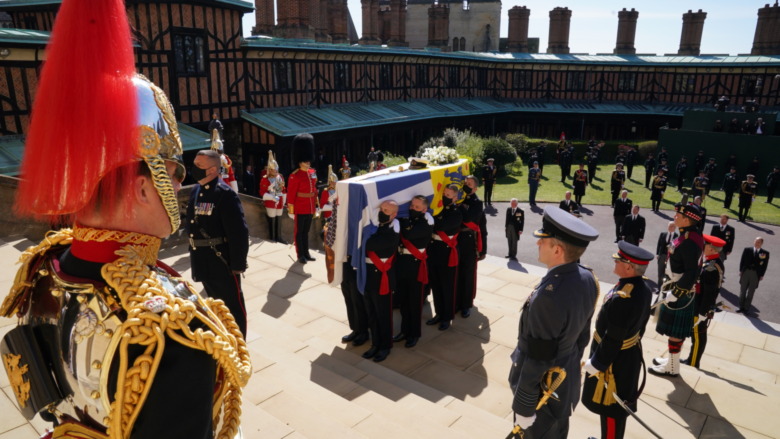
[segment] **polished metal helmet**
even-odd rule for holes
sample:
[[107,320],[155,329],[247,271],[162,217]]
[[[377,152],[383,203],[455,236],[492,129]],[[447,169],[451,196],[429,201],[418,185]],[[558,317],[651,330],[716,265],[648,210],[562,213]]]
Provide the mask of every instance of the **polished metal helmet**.
[[338,182],[338,176],[333,171],[333,167],[332,165],[328,165],[328,184],[334,183]]
[[268,155],[268,159],[266,168],[268,172],[269,171],[273,170],[274,171],[278,171],[279,167],[278,163],[277,162],[274,157],[273,153],[269,148]]

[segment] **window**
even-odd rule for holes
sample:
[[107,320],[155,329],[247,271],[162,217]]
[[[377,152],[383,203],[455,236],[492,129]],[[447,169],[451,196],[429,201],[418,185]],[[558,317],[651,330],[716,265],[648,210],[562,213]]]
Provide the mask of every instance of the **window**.
[[464,37],[460,37],[460,44],[459,44],[461,52],[462,51],[467,51],[466,45],[466,41]]
[[742,78],[740,93],[743,95],[749,95],[747,96],[757,95],[761,93],[763,82],[763,78],[755,75],[750,75]]
[[343,62],[336,62],[334,65],[334,86],[336,90],[348,90],[351,86],[350,68],[348,64]]
[[177,74],[185,76],[192,76],[205,75],[206,71],[205,64],[205,35],[195,32],[180,32],[173,35],[173,45],[176,70]]
[[617,89],[621,92],[631,92],[635,91],[636,87],[636,73],[630,72],[623,72],[619,74],[618,81],[618,85]]
[[695,76],[691,74],[679,74],[675,76],[674,91],[678,93],[693,93],[695,86]]
[[458,88],[460,85],[460,71],[458,67],[450,66],[448,71],[449,75],[448,88]]
[[464,11],[468,11],[470,9],[469,0],[463,0],[462,3],[462,8]]
[[488,84],[488,71],[485,69],[479,69],[477,72],[477,87],[481,89],[486,89]]
[[513,80],[512,84],[514,89],[521,90],[529,89],[531,85],[531,71],[517,70],[513,72]]
[[459,38],[455,37],[452,42],[452,50],[454,51],[458,51],[462,50],[460,47],[460,42]]
[[292,62],[288,61],[277,61],[279,60],[273,62],[273,67],[274,89],[278,91],[285,91],[292,90],[294,82],[294,72]]
[[415,87],[420,88],[425,88],[429,86],[428,77],[428,65],[416,65],[416,78]]
[[569,72],[567,76],[567,90],[572,91],[580,91],[585,89],[585,84],[586,72]]
[[384,88],[385,89],[394,87],[393,86],[392,64],[380,64],[379,75],[379,84],[380,88]]

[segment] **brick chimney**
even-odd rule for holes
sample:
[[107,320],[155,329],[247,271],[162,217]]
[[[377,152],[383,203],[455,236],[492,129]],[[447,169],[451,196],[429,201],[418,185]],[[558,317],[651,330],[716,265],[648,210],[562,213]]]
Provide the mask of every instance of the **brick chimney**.
[[428,47],[434,48],[438,48],[442,50],[447,50],[449,43],[449,5],[446,3],[435,3],[430,6],[428,10]]
[[570,53],[569,42],[570,23],[572,11],[567,8],[555,7],[549,14],[550,18],[549,37],[547,53],[554,54],[566,54]]
[[678,55],[689,55],[696,56],[700,55],[700,48],[704,22],[708,14],[700,9],[696,12],[689,11],[683,15],[683,24],[680,43],[680,47],[678,51]]
[[758,10],[758,18],[751,55],[780,55],[780,6],[776,0],[775,4],[771,6],[767,4],[762,8]]
[[530,11],[526,6],[513,6],[508,12],[509,20],[508,29],[507,52],[528,52],[528,35]]
[[337,44],[344,44],[348,43],[348,20],[347,15],[348,11],[347,6],[347,0],[330,0],[329,5],[329,26],[328,33],[330,34],[332,43]]
[[255,11],[256,25],[252,28],[251,33],[253,35],[272,35],[273,33],[275,23],[274,10],[274,0],[255,0]]
[[311,0],[310,7],[310,23],[314,29],[315,33],[315,41],[320,42],[331,42],[331,38],[328,31],[330,19],[329,14],[330,10],[329,5],[329,0]]
[[407,47],[408,43],[406,40],[405,30],[406,10],[406,0],[390,0],[390,31],[388,43],[388,46]]
[[277,9],[278,12],[277,17],[278,24],[274,31],[274,36],[281,38],[294,39],[304,39],[313,40],[315,35],[315,31],[310,22],[310,12],[311,0],[278,0]]
[[618,26],[616,47],[612,53],[619,54],[636,54],[635,44],[636,28],[639,12],[633,8],[629,11],[624,7],[618,14],[619,21]]
[[359,41],[359,44],[364,45],[379,45],[380,41],[378,37],[379,25],[379,0],[361,0],[362,14],[362,36]]

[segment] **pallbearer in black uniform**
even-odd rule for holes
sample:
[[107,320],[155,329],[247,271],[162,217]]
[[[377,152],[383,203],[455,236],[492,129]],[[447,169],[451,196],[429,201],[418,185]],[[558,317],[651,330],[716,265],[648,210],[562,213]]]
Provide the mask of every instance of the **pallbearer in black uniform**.
[[188,207],[186,224],[189,238],[189,249],[193,279],[202,283],[207,294],[211,297],[223,300],[230,310],[244,335],[246,336],[247,324],[244,297],[241,287],[241,274],[247,269],[247,257],[249,244],[248,231],[241,203],[237,194],[219,177],[220,155],[214,150],[203,150],[198,152],[191,170],[191,175],[198,183],[192,191]]
[[640,395],[640,376],[643,363],[641,341],[650,313],[651,291],[642,278],[654,254],[622,240],[618,245],[618,252],[612,256],[615,261],[614,273],[619,276],[619,281],[606,296],[597,317],[589,358],[582,368],[586,375],[582,395],[582,404],[592,412],[601,415],[601,439],[623,439],[628,413],[616,402],[613,392],[633,411],[637,411],[637,401]]
[[614,207],[616,199],[617,199],[623,189],[625,181],[625,173],[623,170],[623,163],[617,163],[616,166],[611,175],[611,180],[610,185],[612,198],[611,201],[612,206]]
[[439,330],[445,330],[449,328],[454,314],[454,305],[456,290],[455,282],[459,263],[457,241],[462,222],[462,213],[456,203],[458,195],[458,185],[449,185],[444,189],[442,200],[444,207],[434,218],[434,229],[428,249],[429,258],[428,269],[429,284],[434,298],[435,316],[427,321],[427,325],[439,325]]
[[393,327],[392,317],[393,313],[392,294],[396,289],[396,258],[399,241],[399,233],[400,227],[395,218],[398,211],[398,205],[393,201],[388,200],[381,203],[378,214],[378,230],[365,242],[367,271],[364,299],[366,304],[372,347],[361,356],[367,359],[372,359],[376,362],[380,362],[387,358],[392,347],[393,339],[392,333]]
[[579,163],[579,169],[574,172],[573,182],[574,190],[575,201],[580,208],[582,207],[582,198],[586,192],[586,188],[589,184],[588,171],[584,169],[584,163]]
[[660,205],[663,200],[664,196],[667,186],[667,181],[668,181],[663,168],[659,168],[657,172],[657,176],[653,178],[652,186],[651,191],[651,203],[652,207],[651,210],[656,212],[660,212]]
[[5,331],[0,349],[8,379],[9,395],[14,395],[22,415],[29,420],[37,414],[54,429],[44,437],[93,439],[188,438],[239,437],[241,390],[251,375],[252,367],[242,334],[227,307],[219,300],[201,297],[180,275],[157,259],[162,240],[178,229],[181,219],[176,195],[184,178],[182,150],[173,108],[162,90],[135,72],[131,32],[122,0],[81,1],[63,0],[58,11],[34,105],[22,168],[15,207],[17,215],[74,227],[48,232],[44,240],[24,253],[14,284],[0,307],[0,316],[19,319],[17,326]]
[[[567,438],[569,419],[580,398],[580,360],[590,339],[590,325],[599,291],[598,281],[591,271],[577,263],[589,243],[598,238],[598,232],[583,221],[555,207],[547,207],[544,212],[542,228],[533,234],[540,239],[537,243],[540,262],[547,266],[549,270],[524,304],[519,324],[518,344],[511,356],[513,362],[509,376],[510,388],[514,394],[512,406],[516,422],[526,439],[541,438]],[[566,376],[557,388],[545,389],[546,385],[556,380],[563,372]],[[551,373],[553,381],[546,380]]]
[[497,168],[494,164],[494,158],[488,158],[486,167],[484,165],[482,176],[484,184],[484,190],[485,202],[488,206],[492,206],[492,194],[494,185],[496,180],[497,172]]
[[428,199],[424,196],[420,195],[415,197],[410,201],[409,217],[400,220],[400,241],[398,261],[396,299],[400,302],[399,306],[402,320],[401,325],[401,332],[394,337],[392,341],[399,342],[406,339],[405,347],[411,347],[415,346],[421,335],[422,312],[424,291],[428,283],[427,248],[432,238],[434,219],[428,212]]
[[483,250],[483,244],[482,231],[479,227],[479,223],[483,216],[483,204],[476,194],[478,185],[476,177],[470,175],[465,178],[463,189],[465,195],[459,207],[462,214],[462,227],[458,236],[458,250],[459,264],[457,270],[455,312],[460,312],[463,318],[469,317],[476,293],[477,261]]
[[745,181],[741,182],[739,193],[739,217],[738,221],[742,222],[746,222],[753,201],[754,201],[757,194],[757,184],[754,180],[754,175],[748,174]]
[[688,358],[682,362],[698,369],[707,343],[707,329],[715,311],[717,298],[719,294],[723,279],[724,267],[720,255],[722,248],[726,245],[725,241],[717,237],[709,235],[703,235],[705,245],[703,253],[704,261],[699,276],[694,306],[696,307],[696,315],[692,332],[692,344]]
[[342,280],[340,285],[345,302],[348,322],[351,332],[341,338],[343,343],[347,343],[351,342],[354,346],[362,346],[369,338],[369,327],[367,311],[363,294],[360,293],[357,282],[357,273],[355,269],[351,264],[351,256],[347,256],[347,258],[342,265]]
[[658,375],[675,377],[679,375],[680,353],[684,339],[690,336],[695,313],[693,289],[699,274],[699,261],[704,243],[702,237],[698,232],[698,224],[701,219],[701,214],[697,205],[681,202],[676,205],[675,224],[678,228],[680,235],[673,243],[668,260],[667,273],[671,281],[660,290],[665,297],[658,306],[660,307],[656,331],[660,334],[668,336],[669,358],[657,358],[653,360],[654,366],[649,368],[649,372]]

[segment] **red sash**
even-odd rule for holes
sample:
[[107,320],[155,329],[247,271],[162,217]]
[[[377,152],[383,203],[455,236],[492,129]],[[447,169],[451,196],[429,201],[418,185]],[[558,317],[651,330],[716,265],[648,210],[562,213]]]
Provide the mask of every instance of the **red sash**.
[[445,233],[442,231],[437,231],[436,234],[440,237],[442,242],[446,244],[450,249],[450,254],[448,264],[449,267],[457,267],[458,263],[457,239],[458,233],[457,233],[451,238]]
[[476,233],[476,240],[477,252],[482,253],[483,246],[482,237],[482,233],[480,227],[476,223],[472,222],[467,222],[462,224]]
[[420,260],[420,264],[417,278],[418,282],[424,284],[428,284],[428,278],[427,263],[426,261],[428,257],[427,253],[422,251],[413,245],[410,241],[406,239],[402,236],[400,239],[403,245],[416,259]]
[[390,293],[389,283],[389,279],[387,273],[392,266],[393,260],[394,262],[395,253],[391,256],[384,263],[381,259],[376,253],[372,251],[368,251],[367,254],[368,257],[372,262],[378,270],[382,272],[379,294],[382,295],[386,295]]

